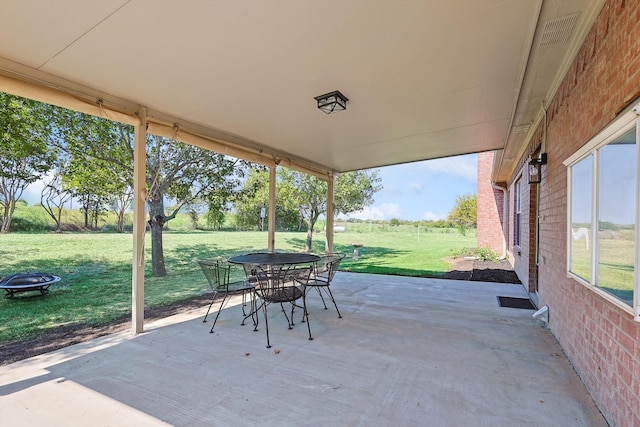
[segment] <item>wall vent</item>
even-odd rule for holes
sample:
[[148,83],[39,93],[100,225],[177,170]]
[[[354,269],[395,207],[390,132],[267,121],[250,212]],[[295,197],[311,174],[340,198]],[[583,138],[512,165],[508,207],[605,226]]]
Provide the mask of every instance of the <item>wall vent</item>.
[[577,19],[580,14],[580,12],[568,15],[546,22],[541,38],[539,46],[541,49],[565,43],[568,41],[577,22]]
[[529,132],[531,125],[532,124],[521,124],[523,125],[518,125],[513,127],[513,133],[517,134],[521,134]]

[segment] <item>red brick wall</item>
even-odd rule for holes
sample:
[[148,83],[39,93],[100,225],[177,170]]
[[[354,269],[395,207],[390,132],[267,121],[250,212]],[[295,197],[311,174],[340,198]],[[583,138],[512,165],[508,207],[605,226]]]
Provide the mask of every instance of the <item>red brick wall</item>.
[[[537,277],[535,245],[536,241],[536,210],[538,185],[528,185],[528,175],[527,164],[529,157],[522,160],[519,170],[512,178],[508,188],[509,206],[508,216],[509,220],[508,243],[507,247],[508,255],[516,273],[526,289],[530,292],[536,292]],[[519,178],[521,182],[521,214],[520,245],[516,245],[516,217],[517,210],[516,201],[516,186]]]
[[[597,134],[626,107],[640,96],[640,1],[620,0],[609,0],[603,8],[595,24],[547,110],[548,128],[545,149],[548,155],[548,164],[543,167],[542,182],[539,186],[540,193],[539,302],[550,307],[550,328],[565,350],[575,368],[610,424],[614,426],[640,426],[640,323],[633,321],[631,314],[606,300],[590,289],[567,277],[566,257],[567,215],[567,168],[561,163]],[[522,165],[540,145],[540,139],[536,138],[527,149]],[[523,253],[519,264],[516,258],[516,268],[528,278],[531,272],[524,267]],[[542,126],[535,132],[542,134]],[[526,264],[531,268],[530,258]]]
[[503,218],[504,192],[492,186],[491,175],[495,152],[487,152],[478,154],[477,209],[477,246],[488,248],[495,252],[501,256],[505,256],[505,237],[503,231]]

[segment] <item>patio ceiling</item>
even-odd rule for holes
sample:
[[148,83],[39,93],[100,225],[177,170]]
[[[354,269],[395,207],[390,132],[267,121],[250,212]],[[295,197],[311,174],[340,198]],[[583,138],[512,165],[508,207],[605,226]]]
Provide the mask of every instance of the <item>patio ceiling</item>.
[[[31,0],[0,0],[0,77],[0,90],[23,95],[10,82],[17,81],[96,104],[100,98],[102,110],[134,114],[144,105],[151,124],[162,124],[272,158],[283,159],[327,173],[338,172],[500,149],[494,180],[508,180],[524,147],[530,126],[541,120],[543,103],[550,99],[603,4],[603,0],[483,0],[409,1],[332,0],[316,1],[245,1],[59,0],[46,2]],[[325,115],[316,108],[313,97],[337,89],[351,99],[345,112]],[[30,96],[47,100],[37,89]]]

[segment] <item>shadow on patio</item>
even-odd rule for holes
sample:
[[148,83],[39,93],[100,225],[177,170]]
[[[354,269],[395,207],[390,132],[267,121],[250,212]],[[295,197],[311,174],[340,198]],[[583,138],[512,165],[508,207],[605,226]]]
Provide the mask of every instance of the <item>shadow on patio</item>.
[[270,317],[271,349],[267,349],[263,330],[254,333],[251,325],[240,326],[241,312],[237,305],[222,312],[214,334],[209,334],[210,323],[201,323],[205,308],[146,325],[147,332],[135,337],[122,332],[0,368],[0,412],[5,425],[26,426],[45,422],[49,426],[124,425],[229,426],[262,425],[266,426],[371,425],[503,426],[530,425],[582,426],[607,426],[552,334],[531,317],[533,311],[498,307],[497,296],[528,297],[523,288],[517,285],[348,273],[339,272],[332,287],[344,318],[338,319],[335,309],[323,310],[318,295],[309,293],[310,318],[314,340],[309,342],[304,324],[287,331],[285,319],[272,310]]

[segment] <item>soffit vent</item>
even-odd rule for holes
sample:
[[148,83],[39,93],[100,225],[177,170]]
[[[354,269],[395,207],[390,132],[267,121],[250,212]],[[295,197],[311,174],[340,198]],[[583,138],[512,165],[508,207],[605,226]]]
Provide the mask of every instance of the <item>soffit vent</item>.
[[531,125],[532,124],[521,124],[523,125],[518,125],[513,127],[513,132],[516,134],[521,134],[529,132]]
[[564,16],[547,22],[544,27],[539,46],[541,49],[565,43],[568,41],[574,28],[580,12]]

